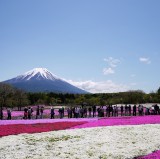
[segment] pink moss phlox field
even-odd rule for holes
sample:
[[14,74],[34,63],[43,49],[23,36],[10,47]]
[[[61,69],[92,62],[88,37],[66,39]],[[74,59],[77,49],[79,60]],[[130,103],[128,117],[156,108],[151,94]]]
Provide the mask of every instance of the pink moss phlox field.
[[[22,111],[13,111],[12,114],[13,117],[19,117],[24,115],[24,112]],[[5,117],[6,115],[7,117],[7,112],[6,111],[3,112]]]
[[80,124],[84,124],[86,122],[84,121],[78,121],[76,122],[63,122],[47,123],[30,124],[25,125],[27,124],[17,124],[13,125],[15,124],[9,125],[0,125],[0,137],[11,135],[15,135],[25,133],[38,133],[51,131],[64,130],[69,128]]
[[97,118],[77,118],[79,119],[73,118],[69,119],[66,118],[62,119],[41,119],[25,120],[21,119],[23,120],[2,120],[0,121],[0,125],[11,125],[15,124],[13,125],[20,124],[30,124],[45,123],[49,123],[64,122],[82,122],[82,121],[86,122],[90,122],[98,120]]
[[139,157],[135,159],[160,159],[160,150],[159,150],[157,151],[156,151],[152,153],[145,156]]
[[[19,117],[19,118],[24,116],[24,111],[15,111],[15,110],[11,112],[12,117]],[[50,111],[52,110],[48,109],[44,109],[43,115],[46,116],[50,116]],[[55,112],[55,116],[58,116],[59,114],[58,109],[55,109],[54,112]],[[7,117],[7,111],[5,111],[7,110],[3,111],[4,116]],[[36,116],[36,110],[33,111],[33,116]],[[65,110],[64,115],[67,116],[67,112]]]
[[158,116],[154,115],[156,116],[145,116],[129,117],[124,117],[104,118],[91,122],[89,122],[85,124],[73,127],[74,128],[82,128],[95,127],[106,126],[110,126],[127,125],[133,125],[150,124],[160,124],[160,116],[156,115]]

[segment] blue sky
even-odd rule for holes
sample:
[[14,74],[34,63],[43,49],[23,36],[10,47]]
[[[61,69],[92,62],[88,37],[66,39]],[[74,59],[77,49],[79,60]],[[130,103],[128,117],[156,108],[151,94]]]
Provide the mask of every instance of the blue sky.
[[0,0],[0,54],[1,58],[0,65],[1,70],[0,77],[0,81],[6,80],[21,74],[36,67],[45,67],[53,73],[60,77],[65,79],[75,85],[92,92],[115,92],[140,89],[148,93],[152,91],[156,91],[160,86],[160,75],[158,72],[160,60],[160,12],[159,8],[160,4],[160,0],[82,0],[78,1],[72,0],[28,0],[24,1],[18,0]]

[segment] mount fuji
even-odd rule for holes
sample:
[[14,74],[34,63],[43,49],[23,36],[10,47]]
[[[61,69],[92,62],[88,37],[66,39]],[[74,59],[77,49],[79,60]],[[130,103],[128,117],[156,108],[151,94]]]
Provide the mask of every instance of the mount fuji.
[[55,75],[54,75],[49,71],[45,68],[34,68],[34,69],[27,72],[22,75],[16,77],[3,82],[12,85],[17,88],[24,90],[28,92],[46,92],[63,93],[81,94],[83,94],[90,93],[77,87],[72,85],[69,83],[59,78]]

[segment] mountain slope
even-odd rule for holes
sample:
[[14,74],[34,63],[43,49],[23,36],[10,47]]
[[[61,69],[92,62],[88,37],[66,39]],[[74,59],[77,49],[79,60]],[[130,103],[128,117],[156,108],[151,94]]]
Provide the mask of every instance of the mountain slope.
[[52,73],[45,68],[36,68],[32,70],[27,72],[24,74],[11,79],[6,81],[4,81],[4,83],[8,83],[14,86],[15,87],[22,89],[29,92],[47,92],[64,93],[82,94],[89,93],[86,91],[81,89],[74,86],[52,74]]

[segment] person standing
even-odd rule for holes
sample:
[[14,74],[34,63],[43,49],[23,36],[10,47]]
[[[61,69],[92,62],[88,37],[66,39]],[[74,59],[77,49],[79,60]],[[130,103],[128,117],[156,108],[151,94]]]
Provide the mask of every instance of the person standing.
[[107,109],[108,109],[108,117],[110,117],[111,111],[111,105],[109,105]]
[[123,116],[123,113],[124,109],[123,111],[123,105],[121,105],[121,116]]
[[116,115],[118,118],[118,107],[117,104],[115,110],[116,108]]
[[31,106],[31,119],[33,119],[33,108]]
[[110,112],[112,115],[113,118],[113,106],[111,104],[110,108]]
[[28,119],[31,119],[32,111],[30,106],[28,109]]
[[82,109],[84,109],[84,117],[87,118],[87,108],[86,107]]
[[62,107],[62,119],[64,116],[64,107]]
[[70,118],[72,118],[72,115],[73,111],[71,110],[73,110],[71,106],[70,111]]
[[131,106],[130,104],[128,108],[129,110],[129,116],[131,116]]
[[113,109],[113,115],[115,118],[116,114],[116,106],[114,106]]
[[84,108],[82,106],[80,109],[80,118],[83,118],[84,116]]
[[10,120],[11,120],[11,109],[9,107],[7,110],[7,117],[8,115],[7,119]]
[[96,106],[95,105],[92,107],[93,111],[93,117],[97,116],[96,115]]
[[62,111],[63,111],[62,108],[59,108],[58,113],[59,111],[59,118],[62,119],[63,118]]
[[125,116],[129,115],[128,114],[128,107],[126,103],[125,108]]
[[136,116],[136,110],[137,112],[136,108],[136,105],[134,105],[133,108],[133,116]]
[[0,108],[0,119],[3,120],[3,108]]
[[68,119],[69,118],[71,118],[71,112],[72,112],[71,108],[67,108]]
[[90,106],[88,109],[89,113],[89,117],[91,117],[91,112],[92,110]]
[[54,109],[55,108],[51,107],[51,119],[54,119],[54,113],[55,115],[54,110]]
[[73,107],[72,110],[73,118],[76,118],[75,107]]
[[28,110],[26,106],[24,109],[24,119],[27,119],[28,115]]
[[45,107],[41,106],[40,111],[40,118],[43,119],[43,116],[44,108]]
[[38,119],[40,114],[40,110],[38,105],[36,111],[36,119]]

